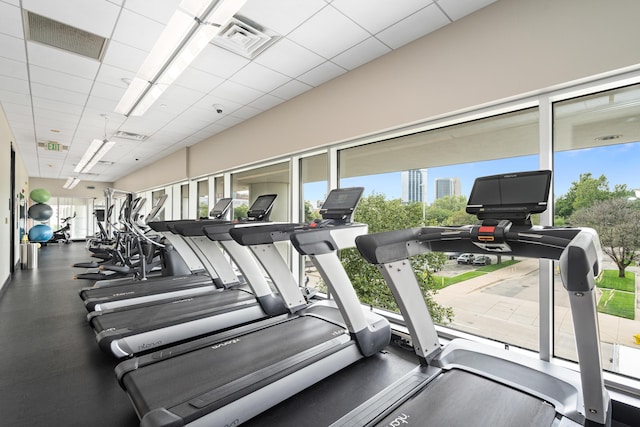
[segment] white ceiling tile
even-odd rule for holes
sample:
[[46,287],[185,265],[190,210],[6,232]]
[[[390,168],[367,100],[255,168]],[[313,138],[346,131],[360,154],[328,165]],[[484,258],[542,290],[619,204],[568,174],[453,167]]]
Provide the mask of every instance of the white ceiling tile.
[[57,100],[68,103],[82,105],[86,103],[88,96],[84,94],[59,88],[49,86],[33,82],[31,85],[31,90],[34,97],[39,97]]
[[164,103],[179,103],[180,105],[189,106],[193,105],[206,95],[206,93],[185,87],[174,85],[170,85],[164,92],[154,106]]
[[391,51],[391,49],[374,37],[370,37],[357,45],[337,56],[330,61],[348,70],[352,70],[362,65]]
[[288,38],[328,59],[331,58],[366,39],[370,35],[364,29],[342,14],[332,7],[326,7],[319,12],[306,22],[291,33]]
[[4,34],[0,34],[0,45],[2,48],[0,51],[0,56],[6,58],[12,59],[24,62],[26,62],[26,56],[24,43],[24,39],[18,38]]
[[224,78],[229,78],[239,70],[250,62],[248,59],[219,47],[209,44],[203,51],[194,61],[191,65],[194,68]]
[[95,81],[93,86],[91,90],[91,97],[98,97],[106,99],[113,101],[113,107],[115,110],[115,107],[126,90],[126,88],[119,87],[104,83]]
[[8,91],[23,94],[29,94],[29,84],[27,80],[20,79],[12,77],[6,76],[0,74],[0,87],[4,88]]
[[6,90],[0,90],[0,98],[2,106],[11,105],[17,105],[26,106],[30,108],[32,104],[31,103],[31,99],[29,95],[23,93],[13,92]]
[[19,38],[25,37],[22,26],[22,15],[19,7],[5,3],[0,2],[0,33]]
[[183,113],[190,117],[199,117],[203,119],[213,117],[212,121],[216,121],[220,119],[214,105],[221,106],[222,112],[222,116],[229,114],[243,106],[247,102],[235,102],[231,100],[220,97],[217,93],[212,93],[202,98],[199,102],[198,102],[188,111]]
[[250,63],[245,67],[238,71],[230,80],[234,82],[266,93],[282,85],[291,79],[290,78],[282,74],[255,63]]
[[324,58],[297,44],[285,38],[284,37],[257,57],[254,62],[281,73],[294,78],[307,71],[324,62]]
[[188,68],[182,73],[174,83],[175,85],[196,90],[200,92],[207,93],[223,82],[223,78],[205,72],[194,68]]
[[301,82],[297,80],[293,80],[278,88],[271,92],[271,96],[272,95],[286,100],[291,99],[313,88],[313,87],[307,84]]
[[381,0],[334,0],[331,5],[358,23],[373,35],[432,3],[432,0],[404,0],[399,2],[395,1]]
[[20,0],[2,0],[3,2],[14,5],[15,6],[19,6],[20,4]]
[[117,26],[111,38],[111,40],[120,42],[127,45],[146,51],[150,51],[158,39],[164,28],[164,25],[149,18],[125,9],[120,15]]
[[248,106],[244,106],[232,113],[232,116],[245,120],[246,120],[263,112],[262,110],[252,107]]
[[120,9],[117,5],[101,0],[65,0],[63,8],[59,2],[52,1],[32,0],[22,0],[23,8],[36,13],[78,28],[83,30],[106,38],[110,37],[117,19]]
[[132,71],[123,70],[123,69],[109,65],[103,63],[100,67],[96,79],[96,81],[108,84],[109,85],[118,87],[124,90],[129,86],[123,79],[128,79],[130,80],[134,78],[136,73]]
[[158,22],[166,24],[177,9],[182,0],[155,0],[151,2],[147,0],[127,0],[125,6],[126,9],[130,10],[154,20]]
[[494,0],[438,0],[439,5],[452,20],[457,20],[486,6],[496,1]]
[[245,16],[258,24],[267,28],[273,30],[282,35],[286,35],[327,5],[323,0],[273,0],[267,1],[257,0],[252,0],[247,2],[240,11],[240,15]]
[[27,42],[27,46],[30,64],[68,74],[93,80],[96,76],[100,65],[98,61],[48,46],[32,42]]
[[231,81],[226,81],[210,92],[210,95],[237,103],[243,105],[247,104],[262,96],[265,93]]
[[116,41],[110,41],[103,59],[103,63],[115,67],[135,73],[136,73],[144,61],[147,55],[146,51],[129,46]]
[[285,100],[276,96],[270,94],[266,94],[261,97],[255,100],[251,105],[251,106],[265,111],[278,105],[285,101]]
[[22,115],[25,117],[30,117],[32,113],[32,109],[30,104],[18,104],[7,102],[2,102],[2,108],[7,115]]
[[83,106],[60,102],[56,100],[41,98],[34,97],[33,101],[35,105],[37,105],[39,109],[43,109],[50,110],[56,112],[63,112],[66,114],[76,115],[79,116],[83,111]]
[[434,4],[423,9],[394,25],[376,35],[382,42],[394,49],[396,49],[406,44],[432,32],[450,23],[449,18]]
[[13,60],[12,59],[0,57],[0,75],[10,77],[27,81],[28,79],[27,67],[25,62]]
[[346,72],[346,70],[330,62],[325,62],[325,63],[315,68],[299,77],[298,80],[302,81],[302,82],[312,86],[318,86]]
[[32,82],[77,92],[83,93],[87,93],[91,90],[92,80],[75,76],[68,74],[32,65],[30,68],[30,77]]

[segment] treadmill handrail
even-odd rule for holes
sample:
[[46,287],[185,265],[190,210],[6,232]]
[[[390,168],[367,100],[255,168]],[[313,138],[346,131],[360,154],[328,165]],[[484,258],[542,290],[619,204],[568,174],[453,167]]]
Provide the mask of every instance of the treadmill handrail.
[[[602,253],[597,233],[590,228],[548,227],[521,226],[508,228],[500,237],[508,246],[501,246],[501,253],[518,256],[559,260],[563,285],[568,292],[576,339],[585,418],[604,425],[610,416],[609,405],[609,396],[605,388],[601,362],[598,320],[594,297],[595,278],[601,271]],[[431,251],[463,251],[481,253],[496,253],[475,244],[473,239],[482,225],[462,227],[424,227],[359,236],[356,240],[356,245],[365,259],[377,266],[391,290],[402,311],[413,339],[415,352],[422,360],[429,361],[438,357],[439,347],[436,332],[426,304],[418,292],[419,286],[409,263],[403,262],[411,256]]]

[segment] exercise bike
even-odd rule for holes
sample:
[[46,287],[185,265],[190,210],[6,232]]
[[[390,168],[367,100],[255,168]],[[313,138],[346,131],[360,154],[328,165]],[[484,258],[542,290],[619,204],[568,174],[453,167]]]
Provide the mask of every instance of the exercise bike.
[[62,219],[62,227],[54,232],[51,238],[47,243],[58,243],[62,242],[66,244],[71,243],[70,220],[76,217],[76,213],[71,217],[67,217]]

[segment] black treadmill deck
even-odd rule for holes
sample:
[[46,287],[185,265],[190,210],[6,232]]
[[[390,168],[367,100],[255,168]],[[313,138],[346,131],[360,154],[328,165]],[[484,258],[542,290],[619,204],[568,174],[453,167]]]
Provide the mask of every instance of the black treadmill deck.
[[348,336],[345,327],[313,316],[301,316],[292,318],[264,329],[244,335],[237,336],[213,345],[142,367],[124,374],[122,382],[141,417],[153,409],[164,408],[186,420],[199,417],[259,388],[265,384],[276,380],[305,365],[354,343],[350,341],[346,344],[340,342],[340,337]]
[[415,394],[388,415],[377,424],[382,426],[395,425],[466,427],[471,426],[551,426],[556,416],[556,411],[552,405],[530,395],[466,371],[450,370],[436,378],[419,393]]

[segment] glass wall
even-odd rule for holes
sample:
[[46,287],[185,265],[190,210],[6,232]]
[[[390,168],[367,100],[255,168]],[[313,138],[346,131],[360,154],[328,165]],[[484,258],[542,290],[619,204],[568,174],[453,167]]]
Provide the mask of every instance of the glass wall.
[[289,161],[267,166],[261,167],[247,171],[235,173],[231,174],[231,186],[232,196],[234,200],[234,218],[240,218],[246,217],[246,212],[250,204],[261,194],[277,194],[270,218],[271,221],[289,221],[290,185],[290,163]]
[[[299,218],[304,222],[310,222],[317,218],[320,218],[319,210],[322,206],[327,194],[328,184],[328,157],[326,153],[305,157],[300,160],[300,207]],[[326,294],[327,290],[321,279],[320,275],[310,260],[308,256],[302,256],[300,263],[302,283],[311,289],[316,289]]]
[[207,179],[197,182],[197,196],[198,208],[197,210],[199,218],[207,218],[209,211],[209,184]]
[[[553,105],[555,218],[556,225],[568,224],[595,228],[600,237],[604,253],[604,275],[597,283],[600,336],[602,344],[602,361],[606,369],[640,379],[640,322],[638,277],[638,254],[640,250],[640,177],[637,172],[640,155],[640,84],[557,102]],[[568,307],[568,302],[556,268],[555,281],[554,327],[555,353],[558,357],[576,360],[572,321]]]
[[52,208],[53,214],[48,223],[54,232],[63,227],[66,223],[62,220],[69,218],[71,238],[75,240],[84,240],[86,237],[94,234],[96,229],[94,212],[94,198],[89,198],[53,197],[47,202]]
[[[475,218],[465,213],[466,202],[475,177],[501,173],[539,169],[539,117],[537,107],[446,127],[339,151],[339,169],[340,187],[365,186],[365,195],[356,212],[356,220],[367,223],[370,232],[374,232],[427,225],[462,225],[475,222]],[[422,286],[435,320],[454,329],[530,349],[538,349],[538,261],[494,256],[484,257],[472,254],[448,253],[444,254],[427,254],[416,266],[423,280]],[[351,278],[362,302],[397,312],[395,303],[382,279],[357,254],[351,255],[347,252],[345,256]]]
[[[166,194],[165,189],[161,189],[152,192],[152,205],[150,206],[154,206],[157,204],[161,197],[162,197]],[[166,206],[170,203],[167,201],[165,201],[164,206],[155,218],[150,218],[150,220],[164,221],[166,216],[165,214],[166,208]]]
[[182,184],[180,187],[180,219],[189,219],[189,184]]

